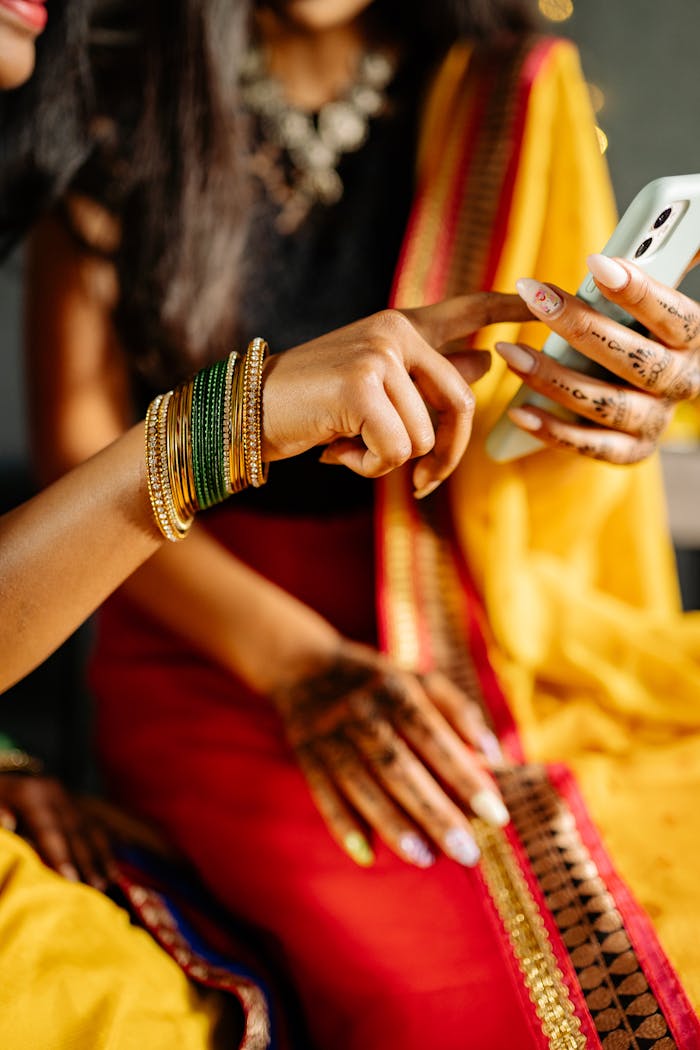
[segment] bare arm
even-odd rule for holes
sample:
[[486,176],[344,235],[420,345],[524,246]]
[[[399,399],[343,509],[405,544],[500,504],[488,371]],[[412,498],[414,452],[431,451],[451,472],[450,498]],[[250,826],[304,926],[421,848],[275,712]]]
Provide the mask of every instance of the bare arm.
[[20,507],[0,518],[0,691],[6,689],[49,655],[115,587],[157,549],[162,540],[154,525],[147,494],[143,458],[143,433],[140,425],[100,453]]

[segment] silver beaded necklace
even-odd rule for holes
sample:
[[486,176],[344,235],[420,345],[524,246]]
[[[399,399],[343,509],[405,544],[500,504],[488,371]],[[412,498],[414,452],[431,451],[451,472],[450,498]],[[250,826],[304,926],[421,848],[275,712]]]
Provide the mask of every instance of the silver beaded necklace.
[[383,52],[367,52],[360,59],[355,80],[343,96],[327,103],[315,115],[292,106],[285,99],[282,85],[268,74],[262,50],[254,47],[247,55],[241,74],[241,97],[246,110],[259,120],[263,140],[250,156],[250,169],[260,180],[279,209],[276,224],[281,233],[290,233],[299,226],[315,203],[332,205],[342,198],[344,187],[337,168],[343,154],[359,150],[368,138],[370,120],[383,112],[386,107],[386,88],[395,73],[395,63]]

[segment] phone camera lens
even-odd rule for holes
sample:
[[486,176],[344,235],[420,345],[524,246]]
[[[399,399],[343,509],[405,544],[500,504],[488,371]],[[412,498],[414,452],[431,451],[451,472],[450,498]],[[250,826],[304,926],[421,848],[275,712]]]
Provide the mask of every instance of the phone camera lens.
[[649,248],[652,243],[652,239],[653,238],[649,237],[642,242],[637,249],[635,253],[635,258],[638,258],[644,254]]
[[672,208],[668,207],[661,212],[653,224],[653,228],[657,229],[663,225],[667,220],[671,214]]

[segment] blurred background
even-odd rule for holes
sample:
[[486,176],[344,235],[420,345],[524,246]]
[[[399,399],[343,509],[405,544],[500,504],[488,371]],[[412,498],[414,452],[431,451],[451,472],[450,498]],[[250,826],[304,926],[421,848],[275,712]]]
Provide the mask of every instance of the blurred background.
[[[597,117],[600,141],[609,162],[620,211],[647,181],[663,175],[700,171],[700,77],[697,54],[700,37],[700,0],[542,0],[538,1],[545,31],[571,37],[579,46]],[[0,728],[47,758],[54,768],[77,787],[91,786],[91,772],[82,759],[89,730],[88,699],[77,691],[75,670],[88,639],[84,629],[43,668],[4,699]],[[0,509],[6,509],[29,492],[28,450],[21,363],[21,255],[17,255],[0,269]],[[674,537],[686,607],[700,608],[700,410],[691,409],[679,420],[663,458]],[[684,285],[691,294],[700,299],[700,268]]]

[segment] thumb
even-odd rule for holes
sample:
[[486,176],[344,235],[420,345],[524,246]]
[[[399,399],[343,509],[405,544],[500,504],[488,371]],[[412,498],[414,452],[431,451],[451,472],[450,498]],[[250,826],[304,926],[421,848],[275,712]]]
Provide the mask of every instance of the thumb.
[[458,370],[465,381],[470,384],[474,383],[480,379],[489,371],[492,360],[491,352],[484,350],[466,350],[462,348],[458,351],[444,355],[450,362]]
[[532,315],[517,295],[494,292],[481,292],[451,298],[436,304],[402,311],[424,339],[434,348],[438,348],[449,342],[466,337],[479,329],[495,323],[532,321]]

